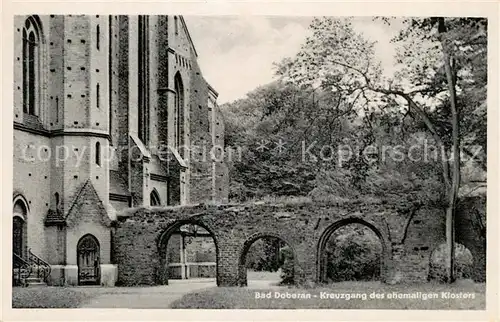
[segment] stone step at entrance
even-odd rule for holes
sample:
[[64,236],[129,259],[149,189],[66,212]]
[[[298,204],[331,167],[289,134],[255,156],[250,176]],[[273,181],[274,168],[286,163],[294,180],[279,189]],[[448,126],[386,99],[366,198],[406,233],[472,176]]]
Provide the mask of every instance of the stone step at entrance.
[[28,277],[26,280],[27,287],[28,286],[47,286],[46,282],[43,281],[43,279],[35,277]]

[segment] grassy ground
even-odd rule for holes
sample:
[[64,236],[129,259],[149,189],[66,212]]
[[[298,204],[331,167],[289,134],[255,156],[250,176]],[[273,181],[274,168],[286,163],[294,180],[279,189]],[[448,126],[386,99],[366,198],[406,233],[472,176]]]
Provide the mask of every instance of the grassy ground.
[[[193,291],[193,285],[187,284],[173,284],[168,286],[146,287],[117,287],[113,288],[93,287],[41,287],[13,288],[13,299],[12,304],[14,308],[72,308],[85,306],[86,303],[103,299],[101,305],[105,304],[109,307],[134,307],[141,308],[152,307],[149,296],[155,299],[155,308],[226,309],[409,309],[485,309],[485,284],[475,284],[471,282],[460,281],[452,285],[433,284],[411,285],[387,285],[375,282],[345,282],[314,289],[304,289],[281,287],[257,283],[253,281],[254,288],[249,278],[249,287],[216,288],[211,281],[203,284],[203,290]],[[367,299],[357,298],[345,299],[321,298],[322,291],[331,294],[348,294],[352,297],[366,294]],[[311,299],[275,298],[275,292],[282,294],[309,294]],[[420,296],[416,299],[390,299],[386,297],[394,292],[401,294],[415,294]],[[444,298],[442,292],[450,292],[456,295],[473,294],[474,298]],[[436,294],[439,298],[424,300],[422,294]],[[256,298],[255,292],[269,294],[271,298]],[[384,295],[384,299],[371,299],[370,294]],[[252,277],[269,278],[264,274],[252,273]],[[109,302],[110,299],[115,299],[116,303]]]
[[85,301],[97,295],[99,292],[97,288],[91,288],[55,287],[15,287],[12,291],[12,308],[73,308],[78,306]]
[[[208,309],[419,309],[423,310],[438,309],[444,309],[448,310],[473,309],[481,310],[485,309],[485,284],[475,284],[471,282],[466,283],[460,282],[453,285],[432,284],[412,285],[387,285],[376,282],[342,282],[315,289],[280,288],[271,290],[266,288],[261,290],[241,288],[217,288],[191,293],[172,303],[171,308]],[[322,292],[350,295],[353,297],[366,295],[366,299],[359,298],[343,299],[322,298]],[[275,298],[275,291],[283,295],[290,294],[301,294],[310,295],[309,299]],[[407,298],[387,299],[394,292],[401,294],[411,294],[420,297],[412,299]],[[456,295],[466,295],[473,296],[473,298],[448,298],[441,292],[450,292]],[[271,298],[256,298],[256,292],[270,294]],[[437,295],[436,299],[423,299],[423,293],[427,294],[431,293]],[[384,295],[383,299],[370,299],[370,294]]]

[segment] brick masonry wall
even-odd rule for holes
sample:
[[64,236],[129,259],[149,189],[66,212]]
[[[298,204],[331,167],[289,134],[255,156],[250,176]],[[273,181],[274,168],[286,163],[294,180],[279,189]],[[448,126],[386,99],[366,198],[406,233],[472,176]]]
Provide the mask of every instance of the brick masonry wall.
[[48,114],[49,118],[48,123],[49,128],[53,130],[63,128],[64,120],[64,100],[64,88],[63,77],[61,77],[64,73],[64,60],[61,58],[64,51],[64,25],[64,16],[60,15],[55,15],[48,18],[50,29],[50,35],[48,39],[48,45],[47,50],[49,54],[49,68],[45,70],[49,85],[48,84],[49,98],[46,106],[50,108]]
[[[64,87],[64,128],[91,128],[90,109],[91,92],[90,87],[90,65],[91,38],[90,17],[83,15],[69,15],[64,17],[64,49],[64,69],[60,73],[62,74]],[[81,43],[82,39],[86,43]]]
[[113,144],[117,145],[120,152],[118,153],[120,156],[118,163],[119,170],[128,175],[130,169],[129,160],[129,146],[130,142],[129,129],[129,114],[128,110],[129,102],[129,89],[128,85],[129,77],[129,51],[129,38],[128,34],[129,24],[128,16],[118,16],[118,23],[119,27],[118,36],[119,41],[118,48],[118,74],[117,85],[116,85],[118,93],[117,109],[118,129],[116,135],[118,136],[112,138]]
[[[319,267],[321,244],[337,228],[350,223],[362,223],[372,228],[379,237],[383,245],[383,281],[393,283],[409,280],[423,282],[427,281],[428,259],[421,258],[417,261],[415,255],[423,251],[426,257],[430,249],[444,238],[444,232],[439,221],[435,220],[437,212],[433,210],[423,210],[413,213],[403,206],[374,203],[351,202],[343,204],[304,203],[288,204],[210,205],[175,207],[160,209],[132,209],[121,214],[117,223],[115,250],[117,264],[119,265],[118,280],[123,285],[145,284],[154,285],[159,283],[161,268],[161,252],[171,231],[188,222],[198,224],[210,231],[214,238],[217,250],[217,283],[222,286],[240,285],[246,281],[242,273],[241,259],[248,247],[248,242],[259,237],[271,236],[280,238],[293,248],[295,261],[295,279],[298,284],[308,285],[319,281]],[[416,220],[422,220],[426,223],[417,228]],[[424,231],[428,232],[419,238],[419,233]]]
[[404,250],[404,254],[401,260],[396,264],[400,265],[400,270],[407,273],[402,275],[405,281],[417,281],[426,280],[428,276],[430,256],[434,248],[445,241],[445,215],[443,210],[424,208],[417,211],[412,218],[406,231],[403,238]]
[[[37,255],[45,257],[44,219],[50,207],[51,197],[51,192],[47,189],[40,189],[40,187],[50,187],[50,161],[42,161],[37,156],[38,147],[46,146],[50,147],[50,143],[48,139],[43,137],[20,131],[15,131],[13,140],[14,150],[13,185],[14,197],[19,194],[25,198],[27,202],[28,212],[27,217],[28,241],[28,247]],[[44,158],[48,156],[44,149],[40,149],[41,156]],[[31,146],[34,148],[27,148]]]
[[[91,42],[89,46],[90,58],[88,74],[90,78],[89,84],[90,106],[91,113],[90,114],[89,127],[107,134],[109,131],[108,122],[109,124],[109,76],[108,64],[109,54],[109,16],[105,15],[94,15],[92,16],[87,16],[90,22],[90,38]],[[99,27],[99,33],[96,32]]]
[[226,162],[228,161],[229,155],[224,150],[224,132],[225,130],[223,117],[219,108],[215,105],[214,110],[213,131],[214,149],[213,153],[214,157],[213,164],[213,179],[214,201],[216,202],[227,203],[229,199],[229,173]]
[[461,244],[470,250],[473,257],[473,274],[472,278],[477,282],[486,282],[486,196],[478,196],[474,197],[465,198],[458,203],[455,224],[456,242]]
[[[109,104],[109,111],[110,115],[108,123],[111,140],[110,145],[116,148],[118,145],[119,128],[120,124],[118,116],[119,114],[119,104],[120,98],[118,92],[119,91],[120,55],[120,23],[117,15],[112,15],[108,32],[108,37],[110,37],[108,46],[110,51],[106,73],[110,81],[108,90],[109,100],[106,104]],[[110,166],[110,169],[114,170],[118,170],[118,158],[113,158],[113,162]],[[109,17],[105,17],[109,20]]]
[[[144,185],[144,170],[145,166],[143,161],[130,162],[130,188],[132,196],[132,204],[135,206],[140,206],[144,205],[144,199],[145,197],[143,193]],[[149,196],[148,199],[149,201]]]
[[60,265],[64,265],[66,260],[65,256],[66,252],[66,227],[62,226],[55,226],[45,227],[46,250],[45,259],[51,264]]

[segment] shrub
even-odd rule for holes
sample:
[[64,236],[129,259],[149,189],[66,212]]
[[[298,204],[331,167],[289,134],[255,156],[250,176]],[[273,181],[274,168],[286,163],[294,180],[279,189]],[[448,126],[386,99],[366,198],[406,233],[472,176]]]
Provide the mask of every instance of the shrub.
[[[461,244],[455,244],[455,264],[454,271],[456,279],[467,279],[472,277],[472,273],[473,257],[470,251],[466,247]],[[446,282],[446,244],[441,244],[432,252],[429,265],[429,272],[428,279],[439,282]]]
[[377,237],[369,228],[359,225],[349,225],[338,229],[329,239],[325,252],[327,259],[327,279],[333,282],[347,281],[376,280],[380,278],[380,264],[381,244]]

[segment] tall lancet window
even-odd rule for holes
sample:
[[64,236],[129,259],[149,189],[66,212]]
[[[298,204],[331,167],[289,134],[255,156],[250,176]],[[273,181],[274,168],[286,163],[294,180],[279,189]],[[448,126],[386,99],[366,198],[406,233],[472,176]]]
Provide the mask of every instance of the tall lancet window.
[[139,16],[138,33],[138,136],[147,146],[149,143],[149,40],[149,17],[144,15]]
[[41,34],[41,25],[38,16],[30,16],[26,19],[23,31],[23,112],[32,115],[37,115],[37,104],[39,104],[40,68]]
[[179,72],[177,73],[174,80],[175,84],[175,104],[174,108],[175,126],[175,144],[182,158],[184,158],[185,147],[184,146],[184,91],[182,79]]

